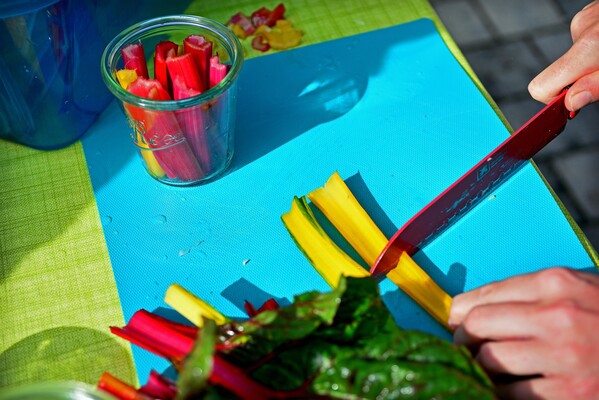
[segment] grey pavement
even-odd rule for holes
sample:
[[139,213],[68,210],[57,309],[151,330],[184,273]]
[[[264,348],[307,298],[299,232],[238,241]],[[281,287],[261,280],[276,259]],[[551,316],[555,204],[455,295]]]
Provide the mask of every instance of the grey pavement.
[[[429,0],[481,81],[500,108],[512,127],[518,128],[543,106],[531,98],[527,90],[528,83],[542,70],[566,51],[572,44],[569,28],[571,18],[591,0]],[[567,126],[565,131],[534,158],[540,170],[595,248],[599,250],[599,103],[584,108]]]

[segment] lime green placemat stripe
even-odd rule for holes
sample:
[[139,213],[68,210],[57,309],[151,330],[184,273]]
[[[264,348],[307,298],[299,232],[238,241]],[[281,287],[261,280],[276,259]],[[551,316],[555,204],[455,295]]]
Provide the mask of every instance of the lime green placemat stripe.
[[54,380],[74,380],[95,383],[103,371],[111,371],[131,381],[136,379],[129,344],[111,335],[108,326],[123,324],[123,317],[82,149],[79,143],[59,151],[43,152],[2,141],[0,145],[0,295],[0,319],[2,326],[0,345],[0,387],[30,382]]

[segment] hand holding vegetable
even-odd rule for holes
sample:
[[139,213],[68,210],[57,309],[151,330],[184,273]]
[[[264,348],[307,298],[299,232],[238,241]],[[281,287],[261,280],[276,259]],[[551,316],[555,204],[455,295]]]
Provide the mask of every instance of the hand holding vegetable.
[[589,4],[574,17],[571,23],[571,30],[573,45],[566,53],[532,80],[528,88],[533,98],[543,102],[548,103],[561,92],[563,88],[572,83],[572,85],[565,99],[566,107],[572,111],[576,111],[593,102],[599,101],[599,1],[596,0]]
[[[457,344],[464,344],[470,347],[479,362],[496,381],[499,395],[506,398],[523,399],[599,399],[599,289],[599,275],[562,268],[553,268],[534,273],[518,276],[482,287],[455,297],[451,309],[449,323],[455,330],[454,339]],[[501,379],[507,376],[511,376],[509,382]]]

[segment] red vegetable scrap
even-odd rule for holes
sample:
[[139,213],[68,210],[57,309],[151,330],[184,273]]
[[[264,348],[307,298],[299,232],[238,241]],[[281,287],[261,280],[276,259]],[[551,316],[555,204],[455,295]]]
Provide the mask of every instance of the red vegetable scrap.
[[239,26],[246,36],[249,36],[253,34],[255,30],[255,27],[250,18],[243,14],[244,13],[239,12],[231,17],[227,25],[235,25]]
[[280,3],[271,11],[265,7],[263,7],[251,14],[251,18],[252,22],[255,27],[258,27],[262,25],[273,26],[277,20],[284,18],[285,8],[284,4]]
[[172,84],[171,79],[168,73],[166,62],[167,57],[176,55],[178,45],[171,41],[162,41],[156,45],[154,57],[154,71],[155,77],[169,93],[172,89]]
[[244,304],[244,307],[249,317],[251,318],[260,313],[264,311],[278,309],[280,306],[274,298],[269,298],[260,308],[256,309],[250,302],[246,300]]
[[143,47],[141,42],[137,42],[126,45],[121,49],[121,52],[124,64],[124,69],[128,69],[136,71],[138,77],[142,77],[147,79],[149,77],[147,67],[146,60]]
[[264,52],[268,51],[270,49],[270,45],[266,39],[263,35],[256,35],[253,39],[251,43],[252,48],[253,48],[259,51]]
[[241,13],[237,13],[228,21],[227,25],[239,38],[244,39],[250,36],[254,36],[251,42],[251,47],[261,52],[265,52],[271,49],[283,50],[297,46],[301,42],[302,32],[293,28],[291,22],[285,19],[285,15],[286,9],[283,3],[279,3],[272,11],[265,7],[263,7],[253,12],[250,18]]

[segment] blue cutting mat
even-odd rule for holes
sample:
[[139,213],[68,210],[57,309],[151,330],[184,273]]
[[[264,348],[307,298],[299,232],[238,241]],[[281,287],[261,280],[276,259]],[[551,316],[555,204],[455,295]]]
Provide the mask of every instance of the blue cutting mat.
[[[156,310],[167,306],[162,301],[166,288],[176,281],[231,317],[245,317],[241,307],[245,298],[259,305],[271,295],[285,304],[294,295],[310,290],[330,290],[293,243],[279,217],[289,209],[293,195],[303,195],[322,185],[336,169],[389,238],[408,219],[510,134],[447,48],[430,20],[420,20],[410,23],[245,61],[239,84],[237,131],[234,160],[229,174],[208,185],[189,188],[168,187],[153,180],[144,170],[129,139],[129,128],[116,103],[106,110],[83,143],[126,321],[139,309]],[[538,174],[529,164],[459,223],[414,257],[451,295],[507,276],[555,265],[566,265],[578,268],[592,266],[592,262]],[[449,339],[449,335],[389,281],[381,282],[384,298],[401,326],[428,331]],[[151,367],[163,371],[168,363],[134,347],[134,355],[141,381],[145,381]]]

